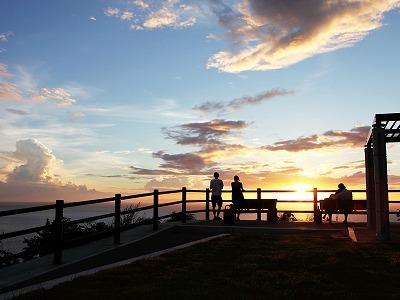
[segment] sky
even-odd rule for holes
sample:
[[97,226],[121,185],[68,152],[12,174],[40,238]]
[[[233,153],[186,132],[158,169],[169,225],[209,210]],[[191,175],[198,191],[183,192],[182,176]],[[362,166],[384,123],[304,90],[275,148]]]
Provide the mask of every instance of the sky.
[[[0,201],[51,201],[55,199],[80,200],[116,193],[129,194],[155,189],[204,188],[215,170],[228,186],[237,173],[246,188],[334,188],[341,181],[351,188],[365,187],[364,162],[364,145],[375,114],[399,112],[400,34],[400,0],[218,0],[196,1],[184,0],[44,1],[1,0],[0,6]],[[389,187],[400,187],[400,153],[398,145],[390,144],[388,148]]]

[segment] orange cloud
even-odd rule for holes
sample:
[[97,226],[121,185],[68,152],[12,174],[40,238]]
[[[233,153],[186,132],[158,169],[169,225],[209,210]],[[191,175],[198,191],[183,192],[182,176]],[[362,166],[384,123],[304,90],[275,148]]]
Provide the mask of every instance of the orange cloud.
[[234,73],[249,70],[271,70],[286,67],[318,54],[332,51],[351,46],[363,39],[368,33],[381,27],[384,14],[400,6],[400,0],[365,0],[361,1],[347,0],[278,0],[244,0],[237,6],[226,5],[223,0],[214,0],[211,7],[219,20],[220,25],[226,29],[227,35],[236,47],[234,51],[221,51],[213,55],[208,62],[208,68],[216,68],[222,71]]
[[275,143],[271,145],[263,146],[262,149],[273,151],[284,151],[295,152],[332,147],[338,147],[342,146],[355,147],[362,147],[365,145],[367,136],[370,128],[369,126],[365,126],[361,127],[356,127],[348,131],[328,131],[320,135],[313,135],[304,137],[300,137],[296,139],[280,141]]

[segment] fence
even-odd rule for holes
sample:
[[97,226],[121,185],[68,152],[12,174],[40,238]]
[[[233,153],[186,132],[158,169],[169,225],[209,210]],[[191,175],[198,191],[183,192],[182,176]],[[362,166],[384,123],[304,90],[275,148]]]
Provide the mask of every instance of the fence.
[[[182,222],[186,222],[187,213],[205,213],[205,220],[209,220],[210,216],[210,190],[189,190],[184,187],[182,189],[176,190],[164,191],[154,190],[153,192],[124,196],[116,193],[114,197],[67,203],[62,200],[56,200],[56,204],[45,205],[4,211],[0,211],[0,217],[10,216],[28,213],[50,210],[54,210],[55,214],[53,230],[54,240],[53,248],[54,256],[53,260],[54,264],[60,264],[62,260],[63,241],[63,225],[64,208],[76,207],[86,205],[114,202],[114,212],[86,218],[71,221],[67,224],[77,224],[95,221],[108,218],[114,218],[114,225],[113,232],[115,245],[120,243],[121,223],[121,215],[151,210],[153,215],[152,220],[154,230],[158,230],[159,221],[165,219],[170,218],[174,214],[167,214],[159,217],[159,208],[164,207],[181,204]],[[304,192],[313,194],[311,200],[277,200],[277,203],[313,203],[313,210],[290,210],[293,213],[316,213],[318,209],[318,195],[321,193],[332,193],[336,190],[319,190],[316,188]],[[125,200],[134,199],[140,199],[146,197],[153,197],[153,204],[132,209],[121,211],[121,202]],[[16,231],[0,234],[0,241],[41,231],[47,228],[46,226],[39,226]],[[257,199],[248,199],[246,196],[246,200],[262,201],[268,199],[262,198],[262,193],[296,193],[296,190],[262,190],[259,188],[256,190],[246,190],[246,193],[256,193]],[[180,194],[181,198],[180,200],[159,204],[159,195]],[[187,210],[187,203],[205,203],[205,208],[197,210]],[[261,209],[250,209],[242,213],[257,213],[257,220],[261,220],[261,214],[268,211]],[[204,199],[194,200],[187,200],[187,193],[195,193],[204,195]],[[353,193],[365,193],[365,190],[352,190]],[[354,211],[353,214],[366,214],[366,211]],[[400,190],[389,190],[389,193],[400,193]],[[390,203],[400,203],[400,201],[390,201]],[[278,210],[277,212],[285,212],[289,210]],[[229,193],[232,191],[224,190],[223,193]],[[397,212],[391,211],[390,214],[396,214]],[[231,200],[224,200],[225,204]],[[354,200],[357,201],[367,201],[365,200]]]

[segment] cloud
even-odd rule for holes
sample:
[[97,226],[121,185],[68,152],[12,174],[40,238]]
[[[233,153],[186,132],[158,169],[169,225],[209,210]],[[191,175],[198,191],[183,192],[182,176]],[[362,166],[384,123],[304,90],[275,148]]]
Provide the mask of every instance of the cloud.
[[9,37],[13,35],[12,32],[0,32],[0,42],[8,42]]
[[202,170],[207,165],[204,159],[199,155],[194,153],[172,154],[168,154],[162,151],[160,151],[153,154],[154,157],[162,159],[164,162],[159,165],[163,169],[171,169],[191,173],[195,170]]
[[29,113],[23,110],[15,109],[9,109],[11,108],[5,110],[8,112],[16,115],[24,116],[29,115]]
[[33,139],[17,140],[15,152],[0,152],[2,158],[12,163],[1,169],[5,174],[6,182],[0,182],[0,201],[8,201],[11,199],[14,201],[48,201],[57,199],[72,200],[80,200],[100,197],[104,197],[105,194],[92,189],[88,189],[85,185],[76,185],[72,183],[62,184],[54,173],[56,167],[59,162],[50,149],[37,140]]
[[300,137],[296,139],[280,141],[275,143],[272,145],[263,146],[262,148],[271,151],[282,151],[295,152],[318,149],[330,147],[363,147],[366,141],[367,136],[370,128],[369,126],[364,126],[362,127],[357,127],[353,128],[349,131],[328,131],[320,135],[316,134],[304,137]]
[[131,20],[134,16],[132,12],[126,11],[124,12],[122,12],[120,16],[120,19],[123,20]]
[[53,171],[52,169],[56,161],[55,157],[49,149],[38,141],[34,139],[29,139],[25,140],[19,140],[16,144],[16,151],[10,155],[24,163],[16,167],[7,177],[7,182],[14,181],[44,182],[50,181],[53,176]]
[[243,150],[244,146],[236,144],[228,144],[223,140],[245,128],[250,124],[244,121],[234,121],[219,119],[215,119],[210,121],[189,123],[184,124],[170,128],[162,128],[166,137],[173,140],[178,144],[183,145],[188,145],[200,147],[200,149],[194,152],[177,154],[169,154],[164,151],[160,151],[153,153],[153,157],[158,158],[162,160],[157,169],[144,169],[131,166],[132,174],[145,175],[199,175],[208,174],[215,165],[214,158],[220,155],[235,155],[239,151]]
[[66,90],[62,88],[41,88],[38,93],[36,93],[32,95],[32,99],[36,101],[43,102],[50,100],[52,100],[56,102],[58,106],[67,106],[72,104],[76,102],[76,99],[73,99],[71,94]]
[[117,8],[109,7],[104,11],[105,16],[114,17],[124,21],[129,21],[133,19],[134,18],[134,14],[130,11],[123,11]]
[[238,98],[232,100],[228,102],[221,102],[223,101],[215,102],[206,102],[200,105],[193,106],[193,109],[204,113],[218,112],[218,113],[235,111],[245,106],[251,105],[255,105],[260,104],[264,102],[269,101],[276,97],[280,96],[284,96],[288,95],[293,94],[293,91],[288,90],[284,89],[275,88],[270,90],[265,91],[255,96],[245,96]]
[[47,182],[43,183],[33,182],[13,182],[5,183],[0,181],[0,201],[10,201],[10,199],[15,202],[53,202],[58,199],[62,199],[68,202],[73,201],[79,201],[100,198],[111,197],[110,193],[108,194],[100,192],[94,189],[90,189],[83,185],[78,185],[71,183],[61,185]]
[[144,9],[149,8],[149,4],[147,3],[143,0],[134,0],[133,2],[134,4],[142,9]]
[[89,20],[96,21],[97,21],[96,17],[92,16],[91,17],[90,15]]
[[196,17],[188,15],[187,14],[192,8],[191,6],[184,4],[180,4],[180,0],[166,0],[157,10],[150,13],[144,21],[142,25],[144,28],[151,29],[166,27],[183,28],[191,26],[196,23]]
[[109,8],[105,9],[104,14],[107,16],[118,16],[120,14],[120,10],[118,8],[108,7]]
[[0,100],[19,100],[21,99],[21,95],[20,92],[15,84],[7,82],[0,82]]
[[156,2],[149,2],[142,0],[131,1],[132,5],[133,3],[132,11],[124,11],[116,7],[109,7],[105,9],[104,13],[106,16],[118,18],[124,21],[130,21],[130,27],[134,30],[142,30],[147,29],[151,30],[169,27],[167,28],[180,29],[189,27],[195,24],[197,20],[196,15],[200,14],[197,5],[182,4],[180,0],[168,0]]
[[267,70],[278,69],[286,67],[318,54],[352,46],[360,41],[372,31],[382,27],[383,14],[400,6],[400,0],[366,0],[362,1],[346,0],[263,0],[242,0],[239,5],[227,5],[224,0],[211,0],[211,8],[218,18],[220,24],[226,31],[226,35],[232,43],[234,49],[221,51],[213,55],[208,62],[207,68],[216,68],[221,71],[235,73],[247,70]]
[[151,169],[141,168],[133,166],[128,167],[131,169],[131,174],[144,175],[176,175],[180,174],[179,172],[166,170],[155,169]]
[[221,119],[216,119],[206,122],[188,123],[172,128],[163,128],[163,131],[167,138],[175,140],[177,144],[184,145],[197,145],[202,147],[222,144],[221,138],[231,134],[235,131],[243,129],[249,126],[249,123],[240,120],[238,121],[233,121]]
[[5,64],[1,64],[0,62],[0,77],[9,77],[13,75],[9,73],[6,65]]
[[68,115],[70,119],[75,121],[80,119],[84,117],[85,115],[85,113],[81,111],[71,111],[67,113],[69,114]]
[[184,177],[180,177],[178,178],[165,178],[160,180],[154,179],[151,180],[145,184],[144,188],[145,190],[149,190],[151,191],[155,189],[164,190],[179,189],[183,187],[191,188],[193,184],[191,180],[188,178]]

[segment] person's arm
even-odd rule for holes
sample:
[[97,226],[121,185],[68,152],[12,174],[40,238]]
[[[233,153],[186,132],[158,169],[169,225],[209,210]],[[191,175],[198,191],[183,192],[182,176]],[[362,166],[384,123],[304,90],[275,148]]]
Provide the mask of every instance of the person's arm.
[[243,193],[245,191],[243,187],[243,186],[242,182],[240,187]]

